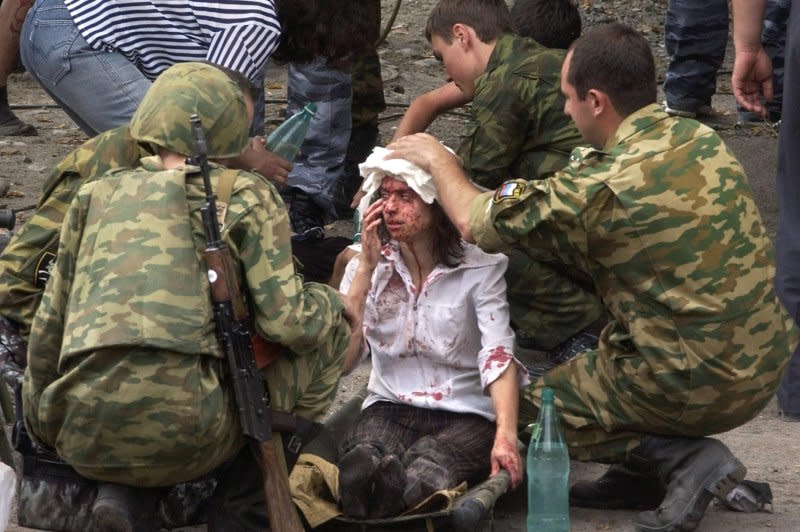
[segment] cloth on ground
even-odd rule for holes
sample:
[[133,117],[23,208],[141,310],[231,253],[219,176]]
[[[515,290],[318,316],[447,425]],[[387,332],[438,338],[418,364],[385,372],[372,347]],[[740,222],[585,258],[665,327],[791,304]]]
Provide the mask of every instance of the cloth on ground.
[[[289,476],[289,484],[293,501],[303,514],[310,526],[314,528],[342,514],[338,504],[339,487],[338,482],[338,469],[335,465],[320,457],[309,453],[302,453]],[[455,499],[464,494],[467,488],[467,483],[465,482],[455,488],[436,492],[413,508],[406,511],[402,515],[416,515],[425,513],[450,510]]]

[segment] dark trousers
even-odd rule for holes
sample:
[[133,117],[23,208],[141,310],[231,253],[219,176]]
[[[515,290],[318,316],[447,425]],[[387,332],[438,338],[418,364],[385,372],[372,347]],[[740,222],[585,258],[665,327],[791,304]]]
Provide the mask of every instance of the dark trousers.
[[[800,3],[795,2],[790,12],[788,36],[786,46],[784,90],[786,104],[780,129],[777,176],[776,183],[779,211],[778,228],[776,238],[776,254],[777,264],[776,287],[778,296],[796,323],[800,323],[800,149],[800,107],[800,34]],[[780,409],[786,414],[800,416],[800,347],[794,353],[777,394]]]

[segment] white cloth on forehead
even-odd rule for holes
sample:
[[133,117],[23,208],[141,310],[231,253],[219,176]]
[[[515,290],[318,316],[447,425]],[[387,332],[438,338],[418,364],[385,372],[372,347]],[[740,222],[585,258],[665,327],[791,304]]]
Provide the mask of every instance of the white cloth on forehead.
[[382,147],[375,147],[369,157],[359,165],[360,174],[364,179],[361,187],[366,193],[359,204],[359,212],[364,215],[374,194],[378,191],[385,176],[390,175],[396,179],[404,182],[419,195],[424,202],[430,204],[438,198],[431,175],[409,161],[402,159],[386,159],[384,158],[391,151]]

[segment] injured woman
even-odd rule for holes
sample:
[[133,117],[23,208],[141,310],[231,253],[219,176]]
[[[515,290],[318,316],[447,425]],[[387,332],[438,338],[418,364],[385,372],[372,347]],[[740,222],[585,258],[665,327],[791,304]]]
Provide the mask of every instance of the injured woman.
[[378,147],[361,167],[366,194],[362,202],[362,252],[350,261],[340,288],[363,333],[362,349],[344,360],[347,372],[361,359],[371,357],[372,367],[367,394],[358,421],[345,436],[339,449],[340,491],[343,512],[350,517],[375,518],[392,516],[412,508],[437,491],[482,481],[502,469],[508,470],[513,487],[522,479],[522,466],[517,444],[518,390],[529,381],[526,370],[513,355],[514,335],[510,326],[504,274],[508,260],[503,254],[489,254],[462,240],[436,199],[436,193],[429,175],[407,161],[383,158],[387,150]]

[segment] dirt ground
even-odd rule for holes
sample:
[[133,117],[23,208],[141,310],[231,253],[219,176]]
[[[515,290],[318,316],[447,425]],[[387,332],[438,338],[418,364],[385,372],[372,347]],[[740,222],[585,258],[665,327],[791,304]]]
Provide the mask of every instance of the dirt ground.
[[[777,530],[800,530],[800,424],[780,421],[774,400],[755,420],[720,437],[748,467],[748,478],[770,482],[774,496],[773,513],[741,514],[710,508],[699,529],[711,532]],[[10,181],[10,191],[0,202],[0,208],[22,208],[36,203],[46,172],[66,154],[86,138],[27,74],[16,74],[9,82],[10,101],[20,117],[38,128],[39,136],[26,138],[0,137],[0,178]],[[425,19],[436,0],[402,0],[398,17],[380,50],[388,107],[381,117],[381,137],[387,143],[400,117],[412,98],[444,82],[441,67],[433,57],[423,34]],[[718,93],[713,103],[719,114],[713,124],[734,150],[748,171],[757,201],[768,226],[774,232],[776,212],[773,184],[777,146],[776,135],[768,127],[741,129],[734,126],[735,108],[729,89],[730,61],[731,52],[719,76]],[[662,79],[665,68],[662,22],[667,0],[581,0],[580,5],[585,26],[615,20],[629,23],[644,33],[651,42]],[[572,531],[632,530],[633,513],[571,509]],[[524,530],[526,502],[524,488],[501,498],[495,511],[494,530]],[[280,121],[285,104],[285,69],[276,65],[271,67],[267,77],[267,110],[268,128]],[[457,145],[465,113],[463,109],[445,115],[436,121],[430,131],[452,146]],[[342,380],[334,409],[364,385],[368,369],[363,367]],[[571,481],[593,478],[602,472],[603,466],[572,462]],[[384,23],[389,17],[396,0],[383,0]],[[331,230],[344,235],[353,228],[346,222],[340,222]],[[12,519],[7,531],[30,530],[15,525]],[[17,225],[23,224],[27,213],[20,212],[17,218]]]

